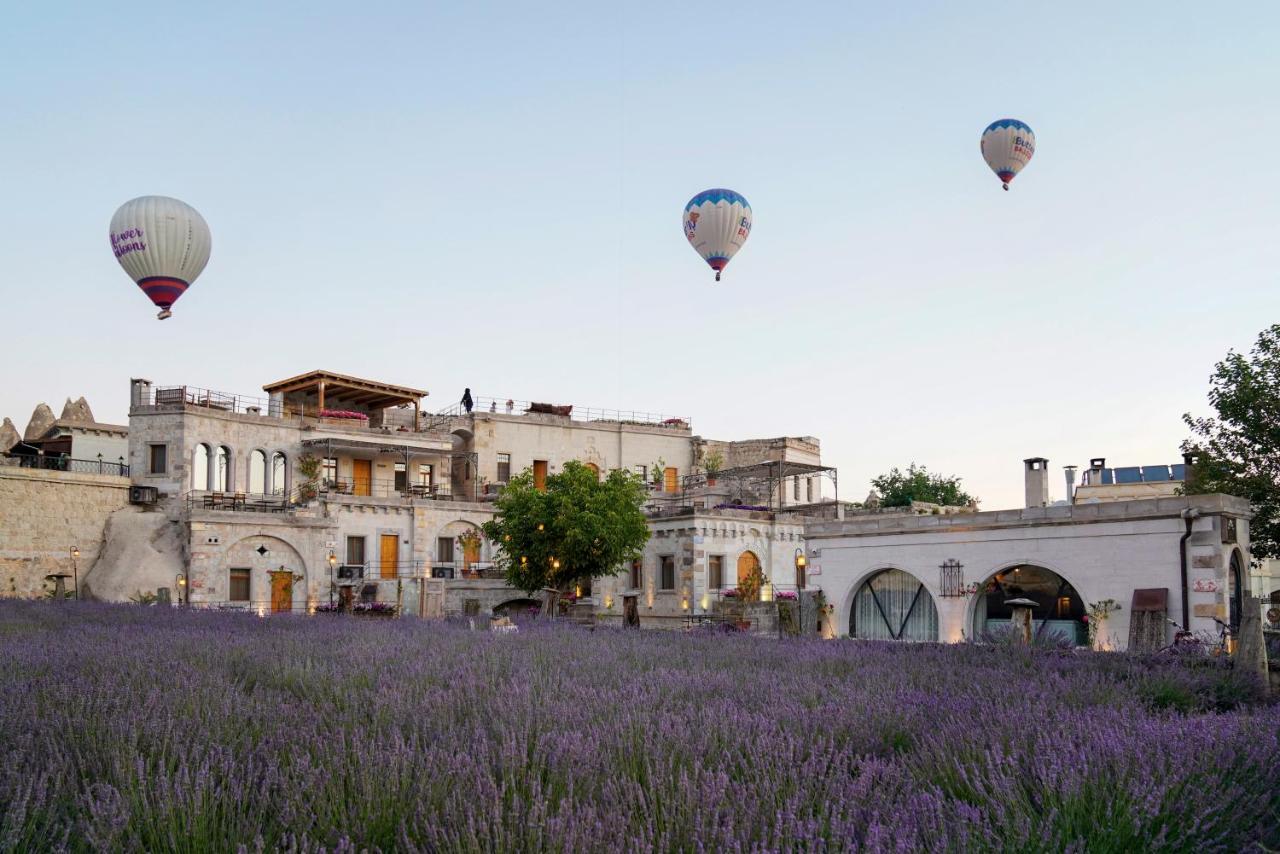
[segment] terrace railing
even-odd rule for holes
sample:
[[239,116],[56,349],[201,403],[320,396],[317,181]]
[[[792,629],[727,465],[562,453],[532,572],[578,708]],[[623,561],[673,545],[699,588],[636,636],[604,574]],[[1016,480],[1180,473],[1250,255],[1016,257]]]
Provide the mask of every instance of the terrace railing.
[[[591,421],[665,427],[672,429],[688,429],[690,425],[689,418],[681,416],[670,416],[659,413],[571,405],[566,407],[569,411],[566,417],[576,421]],[[474,398],[472,413],[491,413],[511,415],[556,414],[544,412],[531,412],[538,405],[530,401],[481,396]],[[468,414],[463,405],[459,403],[426,417],[427,429],[446,425],[450,419]]]
[[39,455],[29,455],[6,453],[0,455],[0,464],[44,470],[123,476],[129,476],[129,466],[123,462],[123,457],[114,462],[100,458],[93,460],[77,459],[65,456]]
[[394,479],[376,478],[355,478],[341,477],[324,480],[319,488],[323,495],[338,496],[413,499],[452,501],[492,501],[496,496],[496,491],[489,490],[476,495],[460,490],[456,490],[448,483],[423,484],[417,483],[398,483]]

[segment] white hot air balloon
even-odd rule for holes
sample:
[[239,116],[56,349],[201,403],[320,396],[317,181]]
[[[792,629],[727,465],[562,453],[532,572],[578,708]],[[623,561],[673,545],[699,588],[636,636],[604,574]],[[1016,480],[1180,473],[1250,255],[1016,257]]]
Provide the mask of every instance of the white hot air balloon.
[[1035,135],[1030,127],[1017,119],[1005,118],[991,123],[983,132],[980,142],[980,148],[986,162],[1003,183],[1003,189],[1007,191],[1010,183],[1031,159],[1035,151]]
[[683,227],[685,235],[694,249],[716,272],[716,281],[720,280],[721,272],[745,242],[750,233],[752,225],[752,210],[746,199],[736,192],[726,189],[709,189],[694,196],[686,205],[683,215]]
[[117,210],[110,221],[110,237],[112,249],[121,266],[160,310],[158,319],[171,317],[171,306],[190,286],[204,269],[210,257],[211,235],[205,220],[196,210],[180,200],[161,196],[144,196],[128,201]]

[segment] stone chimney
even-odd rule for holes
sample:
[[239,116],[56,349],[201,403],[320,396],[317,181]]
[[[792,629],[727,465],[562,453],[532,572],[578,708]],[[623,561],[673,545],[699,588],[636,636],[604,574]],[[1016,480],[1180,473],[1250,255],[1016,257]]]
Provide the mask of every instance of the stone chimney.
[[1025,504],[1027,508],[1048,506],[1049,500],[1048,467],[1049,462],[1046,458],[1036,457],[1024,460],[1025,470],[1025,487],[1026,499]]

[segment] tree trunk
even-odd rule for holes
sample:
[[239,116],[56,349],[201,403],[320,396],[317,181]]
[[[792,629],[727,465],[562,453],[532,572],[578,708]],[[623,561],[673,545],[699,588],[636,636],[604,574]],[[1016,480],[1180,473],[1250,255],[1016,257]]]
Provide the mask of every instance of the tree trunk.
[[543,588],[543,607],[542,612],[543,616],[554,620],[557,615],[559,598],[562,593],[557,588]]

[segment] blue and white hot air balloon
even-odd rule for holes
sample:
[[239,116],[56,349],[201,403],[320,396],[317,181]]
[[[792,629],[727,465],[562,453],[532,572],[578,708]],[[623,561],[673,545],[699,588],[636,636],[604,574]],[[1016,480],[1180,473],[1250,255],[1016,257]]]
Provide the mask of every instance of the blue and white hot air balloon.
[[984,131],[981,137],[980,146],[984,159],[1003,184],[1003,189],[1007,191],[1010,183],[1029,162],[1035,151],[1035,135],[1030,127],[1017,119],[1005,118],[991,123]]
[[694,196],[685,207],[682,220],[684,232],[691,245],[716,273],[716,281],[720,280],[721,272],[748,238],[752,225],[752,210],[746,199],[735,191],[718,188],[706,190]]

